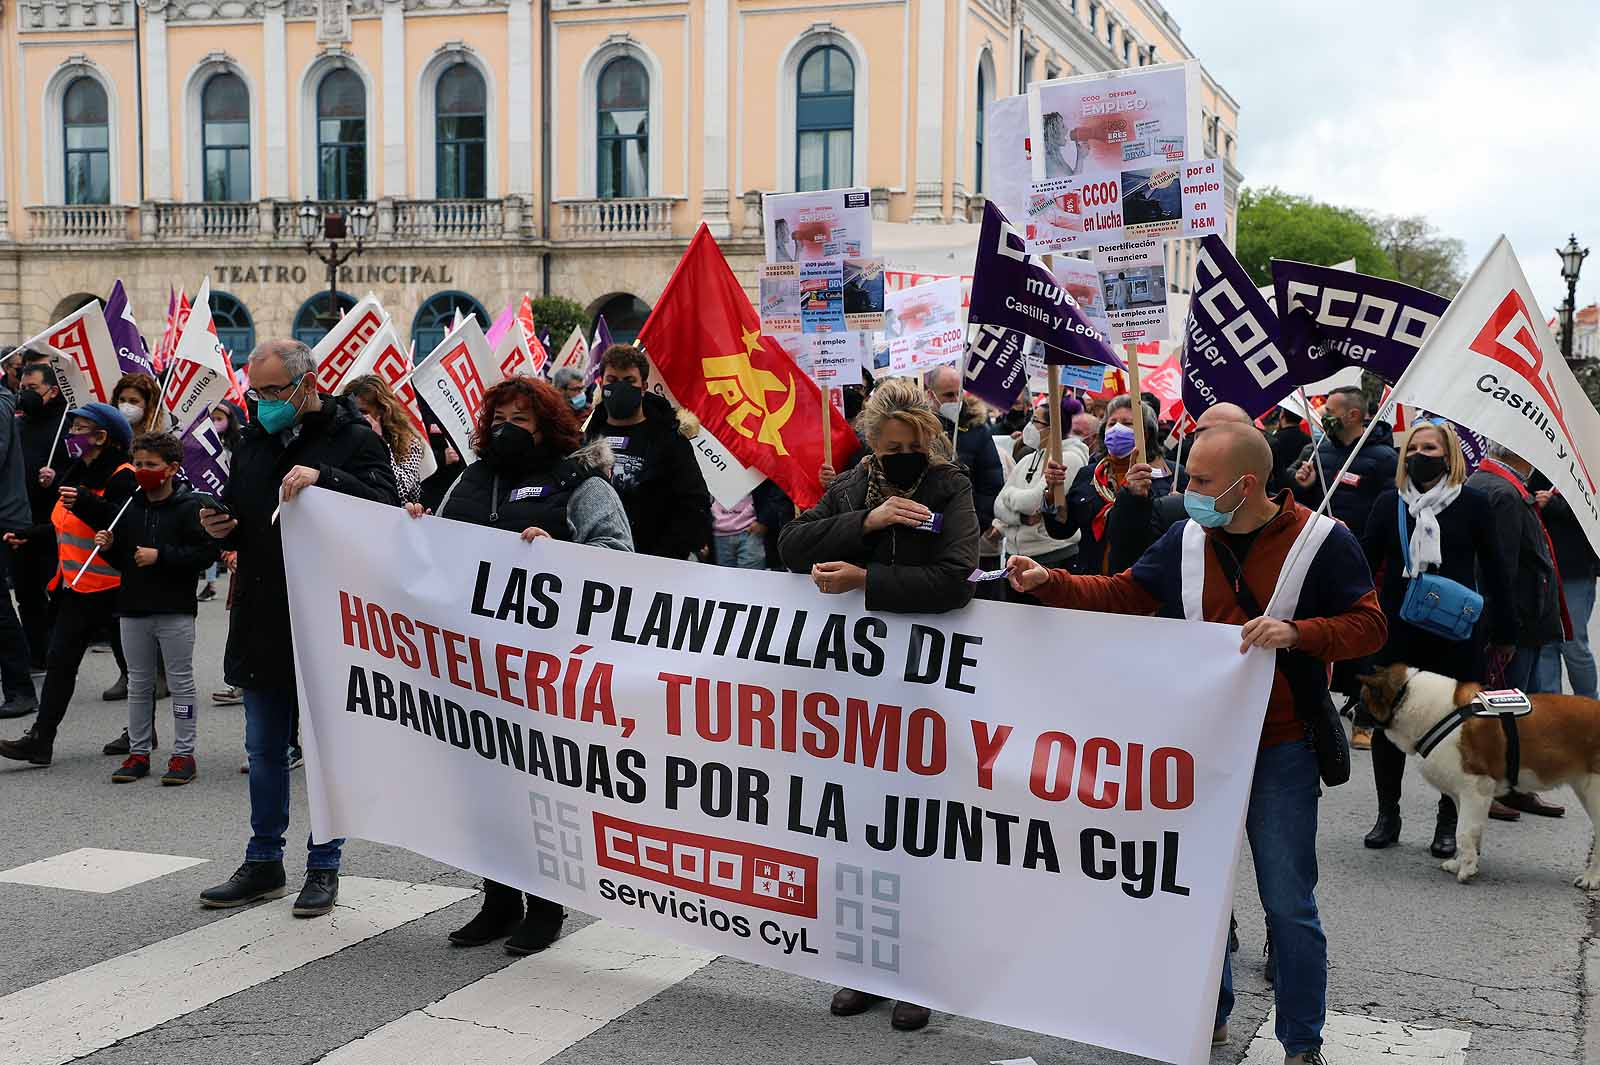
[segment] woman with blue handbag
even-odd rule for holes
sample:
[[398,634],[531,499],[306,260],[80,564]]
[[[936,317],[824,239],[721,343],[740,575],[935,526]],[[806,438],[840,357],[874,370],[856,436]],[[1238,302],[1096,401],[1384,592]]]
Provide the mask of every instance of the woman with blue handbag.
[[[1376,658],[1380,665],[1398,662],[1465,681],[1483,681],[1487,645],[1506,652],[1515,639],[1515,620],[1504,561],[1493,536],[1494,525],[1486,496],[1464,484],[1468,472],[1458,437],[1451,425],[1424,422],[1412,428],[1403,440],[1395,488],[1384,491],[1375,502],[1362,540],[1365,553],[1379,584],[1379,599],[1389,624],[1388,642]],[[1372,760],[1379,805],[1378,820],[1363,841],[1368,848],[1385,848],[1397,842],[1402,824],[1399,809],[1406,756],[1379,731],[1373,737]],[[1455,854],[1456,809],[1450,798],[1441,795],[1431,854],[1444,859]]]

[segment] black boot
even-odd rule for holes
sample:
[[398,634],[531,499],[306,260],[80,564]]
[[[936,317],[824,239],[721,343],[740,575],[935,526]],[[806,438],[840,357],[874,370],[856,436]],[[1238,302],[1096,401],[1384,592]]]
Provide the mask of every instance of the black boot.
[[1445,859],[1454,857],[1457,851],[1456,835],[1457,821],[1457,809],[1453,801],[1447,796],[1441,796],[1438,808],[1434,837],[1430,847],[1430,852],[1434,858]]
[[52,763],[53,739],[42,739],[38,734],[37,728],[31,728],[16,740],[0,741],[0,757],[20,761],[26,761],[37,766],[48,766]]
[[559,937],[562,924],[566,916],[564,909],[560,904],[528,893],[526,915],[510,936],[505,947],[506,953],[519,956],[536,953],[548,947]]
[[232,908],[262,899],[278,899],[287,894],[285,873],[282,862],[267,862],[245,861],[226,882],[203,891],[199,898],[207,908]]
[[312,917],[326,914],[334,908],[338,893],[338,869],[313,869],[307,870],[303,887],[292,907],[292,914],[297,917]]
[[517,889],[485,879],[483,902],[479,912],[465,925],[448,936],[450,943],[466,947],[477,947],[507,936],[523,921],[525,913],[522,893]]
[[1370,849],[1382,849],[1394,845],[1398,840],[1402,825],[1400,814],[1397,806],[1381,805],[1376,822],[1364,839],[1364,846]]

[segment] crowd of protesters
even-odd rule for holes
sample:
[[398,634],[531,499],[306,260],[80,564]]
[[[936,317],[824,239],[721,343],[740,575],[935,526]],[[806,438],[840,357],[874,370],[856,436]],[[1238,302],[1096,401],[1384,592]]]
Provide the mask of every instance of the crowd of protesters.
[[[184,785],[197,777],[196,603],[224,594],[230,621],[217,704],[243,703],[251,815],[244,862],[229,880],[201,894],[205,906],[228,907],[287,894],[284,857],[299,714],[278,506],[311,486],[514,533],[722,566],[804,573],[826,595],[861,592],[866,610],[923,613],[961,609],[976,596],[1029,605],[1188,618],[1241,626],[1241,646],[1279,651],[1246,821],[1270,938],[1278,1039],[1294,1065],[1319,1062],[1328,954],[1314,898],[1319,758],[1308,707],[1351,692],[1364,666],[1400,661],[1468,680],[1560,691],[1564,669],[1577,693],[1595,697],[1596,667],[1586,639],[1599,565],[1567,502],[1520,457],[1498,447],[1472,472],[1451,426],[1424,420],[1396,439],[1358,388],[1333,391],[1313,425],[1283,410],[1260,422],[1228,403],[1208,409],[1177,446],[1154,396],[1066,394],[1057,412],[1025,391],[1009,411],[992,410],[965,392],[955,368],[843,389],[843,408],[863,446],[849,462],[821,469],[822,498],[801,511],[769,480],[741,499],[713,499],[691,445],[701,425],[651,389],[649,360],[633,346],[605,350],[592,384],[578,371],[504,381],[485,393],[468,464],[432,423],[424,437],[383,379],[361,376],[335,396],[317,391],[311,351],[296,340],[271,340],[250,354],[248,410],[224,403],[212,415],[232,468],[220,497],[195,492],[181,480],[182,453],[151,377],[134,374],[117,383],[114,403],[67,408],[45,353],[11,352],[0,387],[0,518],[14,599],[0,596],[0,717],[38,716],[23,736],[0,742],[0,757],[47,767],[86,652],[101,640],[115,653],[121,678],[103,697],[128,700],[128,728],[104,750],[126,756],[111,779],[127,784],[148,775],[158,740],[156,702],[171,698],[171,751],[163,784]],[[541,950],[561,934],[561,905],[487,881],[480,913],[449,938],[466,947],[505,938],[515,954]],[[1432,571],[1484,595],[1483,620],[1458,641],[1408,623],[1402,605],[1409,580]],[[1371,748],[1378,817],[1365,845],[1383,849],[1399,839],[1404,753],[1358,716],[1352,743]],[[337,899],[342,840],[307,841],[306,880],[293,908],[300,917],[328,913]],[[1312,551],[1296,601],[1273,603],[1279,575],[1302,548]],[[1431,849],[1454,854],[1455,809],[1441,799]],[[1494,815],[1560,814],[1536,796],[1512,793]],[[859,1014],[880,1000],[845,988],[832,998],[833,1013]],[[922,1028],[929,1010],[903,1001],[891,1011],[895,1028]],[[1232,962],[1219,997],[1215,1040],[1227,1041]],[[1052,424],[1063,429],[1059,461],[1049,457]],[[422,478],[428,448],[438,472]]]

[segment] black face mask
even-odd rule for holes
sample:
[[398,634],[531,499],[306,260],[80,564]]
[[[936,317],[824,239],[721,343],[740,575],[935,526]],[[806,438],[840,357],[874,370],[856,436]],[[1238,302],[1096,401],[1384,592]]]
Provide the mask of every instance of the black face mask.
[[524,472],[535,468],[547,457],[548,449],[536,441],[529,431],[509,421],[493,428],[485,450],[485,456],[495,468],[511,472]]
[[1407,457],[1406,462],[1407,473],[1412,483],[1419,489],[1434,482],[1448,471],[1448,462],[1444,456],[1439,456],[1416,453]]
[[896,487],[907,488],[914,484],[927,468],[929,459],[927,453],[915,452],[903,452],[877,456],[876,459],[886,479]]
[[25,415],[36,415],[43,411],[46,404],[43,396],[33,389],[25,389],[17,396],[17,404],[20,411]]
[[639,388],[628,382],[619,381],[603,386],[603,401],[608,417],[619,420],[630,418],[637,412],[642,402],[643,394]]

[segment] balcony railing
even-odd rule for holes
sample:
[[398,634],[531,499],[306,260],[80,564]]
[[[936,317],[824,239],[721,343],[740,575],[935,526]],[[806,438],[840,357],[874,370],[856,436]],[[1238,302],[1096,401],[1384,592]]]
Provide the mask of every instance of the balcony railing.
[[258,204],[247,202],[208,202],[204,203],[154,203],[154,234],[145,234],[161,239],[248,239],[260,236],[260,210]]
[[394,236],[402,240],[467,240],[500,239],[506,236],[503,200],[396,200],[394,204]]
[[667,198],[639,198],[635,199],[599,199],[560,202],[563,238],[569,240],[605,241],[627,241],[657,239],[669,239],[673,236],[672,223],[672,200]]
[[134,208],[120,205],[39,205],[27,207],[30,239],[41,241],[92,242],[123,241],[130,237],[129,217]]

